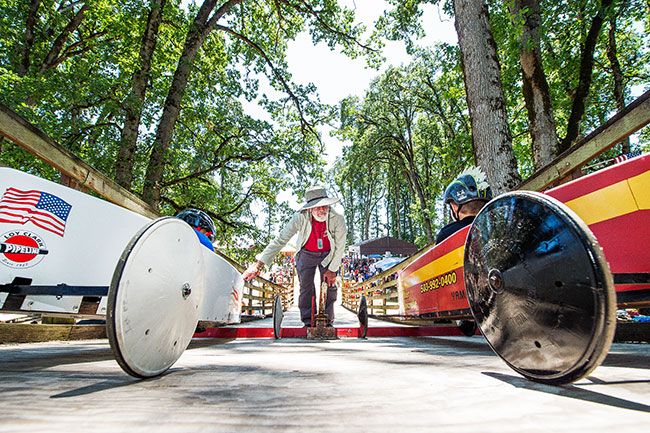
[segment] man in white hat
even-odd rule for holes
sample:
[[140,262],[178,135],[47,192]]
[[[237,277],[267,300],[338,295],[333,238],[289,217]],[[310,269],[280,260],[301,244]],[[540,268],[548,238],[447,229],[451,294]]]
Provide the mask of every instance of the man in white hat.
[[257,261],[244,272],[243,278],[248,281],[258,276],[266,264],[270,265],[273,259],[294,235],[298,233],[297,244],[299,250],[296,254],[296,267],[300,284],[299,306],[302,323],[309,327],[311,323],[311,313],[312,299],[315,295],[314,277],[317,268],[320,272],[321,280],[328,284],[328,289],[326,301],[326,313],[328,317],[328,326],[332,326],[334,318],[334,305],[337,296],[336,277],[344,254],[347,230],[343,216],[330,207],[340,199],[328,197],[325,187],[319,186],[312,186],[306,190],[305,195],[306,202],[293,216],[280,232],[278,236],[269,243],[262,253],[256,256]]

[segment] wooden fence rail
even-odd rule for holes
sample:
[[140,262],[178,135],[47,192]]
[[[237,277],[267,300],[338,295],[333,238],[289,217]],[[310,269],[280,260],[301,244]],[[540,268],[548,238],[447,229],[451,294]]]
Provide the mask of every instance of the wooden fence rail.
[[345,308],[352,311],[357,311],[361,297],[365,295],[367,302],[370,315],[376,315],[375,311],[383,311],[383,315],[394,315],[399,314],[399,305],[397,285],[397,277],[399,272],[415,260],[429,248],[434,244],[431,244],[426,246],[413,255],[396,265],[365,281],[357,283],[344,280],[342,288],[342,303]]
[[[242,314],[250,316],[261,316],[265,317],[271,315],[274,300],[276,296],[280,296],[282,300],[283,310],[287,310],[294,303],[294,288],[293,284],[286,286],[279,285],[260,277],[258,277],[253,280],[244,284],[242,304]],[[242,265],[223,253],[217,251],[216,253],[239,271],[243,273],[245,269]]]
[[548,164],[535,172],[516,189],[541,191],[559,180],[567,177],[594,158],[611,148],[650,123],[650,89],[612,117],[604,124],[576,143]]

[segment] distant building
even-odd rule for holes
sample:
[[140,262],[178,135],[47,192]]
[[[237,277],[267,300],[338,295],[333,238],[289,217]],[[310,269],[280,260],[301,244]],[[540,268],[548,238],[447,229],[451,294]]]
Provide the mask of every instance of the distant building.
[[365,256],[369,257],[373,256],[380,257],[410,256],[419,250],[415,244],[389,236],[384,236],[386,237],[377,238],[364,241],[350,246],[348,251],[350,256],[358,258]]

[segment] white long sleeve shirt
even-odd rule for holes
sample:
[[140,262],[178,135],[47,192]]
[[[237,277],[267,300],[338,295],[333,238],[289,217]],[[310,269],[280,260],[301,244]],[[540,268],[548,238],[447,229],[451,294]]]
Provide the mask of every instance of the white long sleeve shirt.
[[[306,243],[310,235],[312,227],[311,222],[312,215],[308,210],[296,212],[289,221],[282,229],[277,237],[273,239],[261,253],[256,256],[256,259],[268,266],[277,254],[297,232],[297,242],[298,249],[301,249]],[[347,230],[344,217],[331,208],[329,210],[326,229],[330,244],[330,252],[321,263],[331,271],[337,272],[341,264],[342,257],[345,253],[345,247]]]

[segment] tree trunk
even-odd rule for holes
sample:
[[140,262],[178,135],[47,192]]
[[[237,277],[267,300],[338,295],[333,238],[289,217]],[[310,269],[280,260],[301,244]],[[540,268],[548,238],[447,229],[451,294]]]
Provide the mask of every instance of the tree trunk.
[[44,72],[58,65],[60,61],[59,56],[68,38],[74,31],[78,29],[82,22],[86,13],[90,8],[88,5],[84,4],[76,14],[72,18],[63,30],[60,35],[56,38],[41,67],[41,72]]
[[355,207],[354,192],[351,186],[348,190],[348,198],[346,201],[345,212],[346,210],[346,223],[348,230],[347,235],[348,243],[351,245],[355,243],[355,225]]
[[[371,225],[372,207],[373,196],[374,194],[372,186],[372,182],[367,179],[364,179],[365,183],[363,194],[363,197],[360,197],[362,206],[362,241],[368,240],[370,236]],[[367,167],[366,170],[371,173],[371,167]]]
[[[400,213],[399,209],[401,204],[400,189],[400,183],[393,181],[392,193],[392,197],[389,216],[391,216],[391,225],[392,231],[391,235],[399,239],[402,239],[402,227],[400,219]],[[393,171],[390,175],[392,179],[396,179],[396,173]]]
[[594,62],[594,52],[602,26],[606,9],[611,5],[613,0],[602,0],[600,9],[593,19],[582,49],[578,84],[574,96],[572,108],[567,124],[567,132],[565,137],[560,143],[559,153],[568,149],[578,137],[580,133],[580,124],[584,114],[592,78],[592,73]]
[[170,89],[165,102],[162,115],[159,122],[145,178],[142,199],[157,210],[160,200],[162,183],[166,152],[170,145],[176,122],[179,116],[181,100],[185,93],[191,68],[197,53],[203,43],[220,18],[232,8],[244,0],[228,0],[210,17],[216,5],[216,0],[205,0],[201,6],[188,32],[182,53],[175,71]]
[[126,115],[121,134],[120,145],[115,166],[115,179],[117,183],[127,189],[131,190],[133,179],[133,169],[139,129],[146,91],[148,85],[152,60],[156,45],[159,26],[162,20],[162,15],[166,0],[151,0],[151,7],[148,17],[140,48],[139,57],[140,68],[133,74],[131,91],[125,102]]
[[511,136],[507,122],[499,63],[496,52],[496,47],[489,25],[487,5],[481,0],[454,0],[455,24],[461,50],[465,85],[472,127],[473,145],[476,161],[486,171],[493,190],[498,194],[515,188],[521,182],[517,169],[517,163],[513,153]]
[[[612,69],[612,73],[614,84],[614,95],[617,107],[619,111],[625,108],[624,86],[623,75],[620,64],[617,57],[617,46],[615,37],[616,29],[616,21],[615,18],[610,21],[610,26],[608,38],[607,55],[609,61]],[[630,152],[630,140],[627,136],[623,142],[622,140],[622,153],[626,154]]]
[[529,118],[534,163],[537,170],[550,162],[557,156],[558,140],[555,122],[553,116],[553,111],[548,83],[543,69],[541,56],[539,27],[541,23],[539,0],[516,0],[510,9],[515,19],[523,18],[523,26],[520,38],[520,59],[523,82],[523,92]]
[[353,193],[354,192],[350,191],[350,197],[349,195],[348,205],[345,209],[349,209],[349,216],[347,221],[348,231],[348,239],[350,244],[354,244],[356,238],[355,234],[356,230],[356,219],[355,221],[356,216],[354,198]]
[[423,224],[427,238],[427,242],[430,243],[434,240],[433,227],[429,213],[427,201],[417,168],[414,159],[412,155],[406,157],[406,165],[405,169],[409,180],[411,190],[419,205]]
[[21,58],[18,73],[20,77],[27,75],[30,65],[31,52],[34,42],[35,37],[34,32],[37,20],[37,14],[40,4],[40,0],[31,0],[25,24],[24,43],[21,52]]

